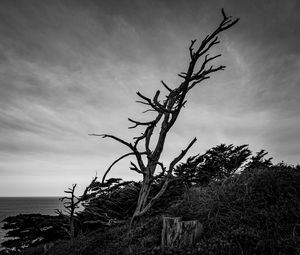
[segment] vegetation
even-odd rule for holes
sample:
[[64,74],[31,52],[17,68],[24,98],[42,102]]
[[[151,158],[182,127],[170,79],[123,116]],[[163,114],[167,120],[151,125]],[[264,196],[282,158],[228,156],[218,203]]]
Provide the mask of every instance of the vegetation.
[[181,216],[187,219],[197,219],[204,223],[205,230],[202,239],[193,251],[193,253],[206,254],[299,254],[300,250],[300,227],[299,223],[300,215],[300,168],[280,165],[262,169],[251,169],[251,171],[245,171],[221,182],[211,182],[207,187],[195,187],[186,192],[182,200],[177,202],[170,210],[171,215]]
[[[181,217],[185,220],[198,220],[204,224],[204,232],[199,242],[193,248],[186,248],[182,251],[178,250],[165,252],[174,254],[300,254],[300,167],[281,164],[273,166],[270,159],[265,157],[266,153],[261,151],[253,155],[246,145],[236,146],[223,144],[214,147],[203,154],[188,158],[186,162],[178,165],[174,172],[176,178],[170,185],[163,196],[144,217],[135,224],[129,233],[130,218],[134,209],[141,183],[137,182],[125,182],[120,179],[108,179],[105,183],[95,182],[92,191],[89,195],[89,199],[84,202],[85,210],[76,214],[76,229],[77,237],[69,242],[69,237],[63,227],[64,220],[62,216],[22,215],[15,217],[10,217],[5,220],[5,228],[10,230],[8,236],[19,238],[4,243],[4,247],[20,249],[26,245],[33,248],[24,250],[22,254],[42,254],[46,249],[49,254],[57,255],[64,254],[161,254],[160,247],[160,238],[162,226],[162,215],[168,216]],[[164,182],[158,178],[155,182],[152,197]],[[16,250],[10,254],[19,254]],[[50,242],[51,246],[44,246]]]
[[3,220],[4,224],[3,229],[8,230],[6,236],[9,238],[13,238],[5,241],[1,244],[3,246],[14,251],[18,251],[23,249],[27,247],[36,246],[40,244],[45,243],[51,242],[58,239],[63,239],[67,237],[66,232],[62,228],[64,221],[63,217],[57,216],[53,216],[37,214],[20,214],[20,215],[9,217]]

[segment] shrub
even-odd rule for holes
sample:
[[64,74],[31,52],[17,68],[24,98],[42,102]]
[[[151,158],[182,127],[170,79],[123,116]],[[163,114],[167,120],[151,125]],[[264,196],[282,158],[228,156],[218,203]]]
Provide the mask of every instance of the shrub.
[[197,249],[193,249],[193,253],[206,254],[298,254],[300,247],[300,173],[299,168],[281,165],[265,169],[253,169],[232,177],[221,182],[214,182],[206,187],[191,188],[184,196],[183,199],[175,204],[168,212],[174,216],[180,216],[186,219],[199,219],[204,225],[205,230],[201,241],[197,244]]

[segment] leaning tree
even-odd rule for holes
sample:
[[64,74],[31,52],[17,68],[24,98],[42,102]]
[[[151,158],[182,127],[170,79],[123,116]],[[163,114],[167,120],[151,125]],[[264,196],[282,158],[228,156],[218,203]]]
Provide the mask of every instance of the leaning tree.
[[[209,56],[209,51],[214,45],[219,44],[218,35],[236,24],[238,20],[226,15],[222,8],[222,20],[217,28],[203,40],[198,45],[196,40],[192,40],[189,49],[189,54],[190,60],[187,70],[178,74],[183,80],[180,84],[173,88],[169,87],[165,82],[161,81],[162,85],[167,92],[164,98],[160,99],[161,93],[159,89],[155,94],[153,98],[148,97],[139,92],[136,93],[139,98],[137,102],[149,107],[145,112],[151,111],[155,113],[155,117],[152,120],[144,122],[135,120],[129,118],[128,120],[133,124],[130,128],[144,127],[144,131],[140,136],[134,137],[132,142],[126,141],[116,136],[109,134],[90,134],[96,136],[100,136],[103,138],[110,138],[122,144],[128,148],[129,152],[115,160],[105,173],[102,180],[104,182],[107,174],[115,164],[125,157],[131,156],[135,157],[136,162],[131,162],[131,169],[137,172],[143,176],[142,183],[135,211],[131,220],[146,213],[151,207],[162,195],[174,177],[173,172],[175,166],[181,160],[196,141],[196,137],[191,141],[186,148],[182,150],[180,154],[172,160],[168,166],[165,166],[160,160],[168,133],[176,121],[182,109],[187,102],[186,97],[189,91],[204,80],[209,79],[211,74],[224,69],[226,67],[222,65],[216,67],[210,63],[214,60],[222,55]],[[163,184],[157,194],[150,198],[149,195],[151,189],[151,185],[158,175],[164,179]],[[162,170],[160,174],[156,174],[157,167]]]

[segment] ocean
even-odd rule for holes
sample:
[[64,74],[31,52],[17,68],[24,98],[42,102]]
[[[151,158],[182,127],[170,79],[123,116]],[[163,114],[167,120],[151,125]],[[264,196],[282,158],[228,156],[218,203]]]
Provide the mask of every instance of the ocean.
[[[55,215],[55,209],[63,209],[62,201],[59,201],[59,197],[0,197],[0,227],[4,226],[3,225],[2,220],[9,216],[13,216],[19,214],[25,214],[38,213],[50,215]],[[0,251],[1,249],[1,242],[4,240],[5,232],[1,227],[0,230]]]

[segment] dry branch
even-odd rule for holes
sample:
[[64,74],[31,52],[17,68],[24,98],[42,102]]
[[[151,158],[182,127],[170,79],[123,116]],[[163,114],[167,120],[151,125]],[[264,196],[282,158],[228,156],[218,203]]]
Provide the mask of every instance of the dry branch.
[[[157,114],[152,120],[144,122],[128,119],[133,125],[128,128],[145,127],[144,131],[140,136],[134,137],[134,142],[133,144],[115,136],[106,134],[102,135],[90,134],[96,136],[100,136],[104,138],[110,138],[128,147],[132,151],[114,161],[104,175],[103,181],[107,174],[114,165],[122,159],[133,154],[136,158],[138,165],[131,162],[131,169],[143,175],[143,180],[135,212],[132,219],[142,215],[148,211],[156,200],[163,194],[172,178],[172,172],[177,163],[185,156],[187,152],[196,141],[195,137],[183,151],[175,158],[171,162],[167,171],[165,166],[160,161],[161,155],[163,151],[167,135],[170,130],[176,121],[182,109],[187,102],[186,97],[189,91],[197,85],[205,80],[210,78],[210,75],[224,69],[225,65],[215,66],[211,64],[215,59],[220,57],[221,54],[210,56],[208,52],[216,45],[220,43],[218,38],[219,34],[236,24],[238,20],[226,15],[222,8],[222,20],[217,28],[210,34],[206,36],[197,47],[197,40],[191,40],[189,48],[189,54],[190,60],[186,71],[181,72],[178,74],[183,80],[178,86],[171,89],[165,82],[161,81],[162,86],[168,91],[163,100],[160,97],[160,90],[157,90],[153,98],[148,97],[139,92],[136,93],[139,98],[137,102],[151,108],[144,111],[145,112],[151,111]],[[160,166],[162,173],[158,176],[165,177],[161,190],[151,199],[149,199],[151,184],[154,179],[157,166]],[[139,152],[138,147],[143,140],[144,152]],[[153,136],[156,129],[158,136]],[[143,160],[142,155],[147,155]],[[150,148],[152,144],[153,148]]]

